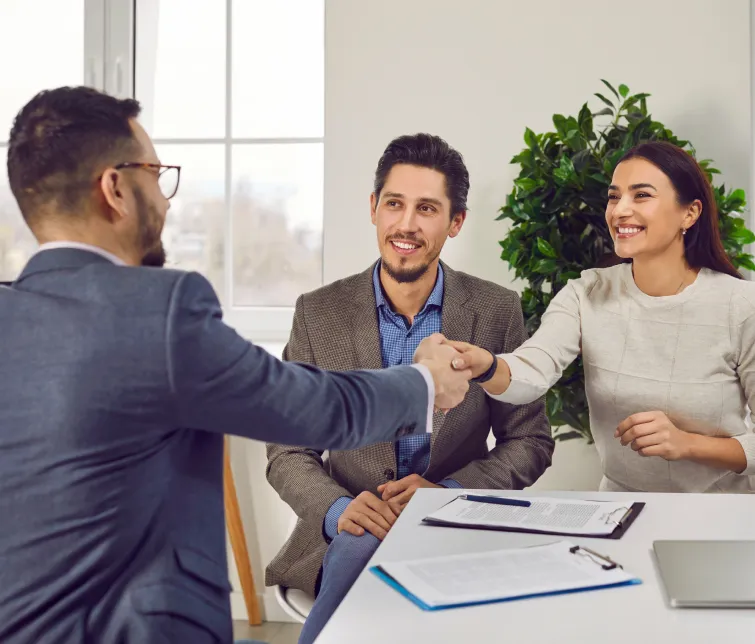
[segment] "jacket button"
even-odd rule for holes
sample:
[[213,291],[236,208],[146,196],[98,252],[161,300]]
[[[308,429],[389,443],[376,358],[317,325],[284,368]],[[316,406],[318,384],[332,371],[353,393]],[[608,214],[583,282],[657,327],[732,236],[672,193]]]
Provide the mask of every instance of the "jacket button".
[[388,469],[384,470],[384,476],[385,476],[387,480],[391,480],[394,478],[395,474],[393,470],[391,469]]

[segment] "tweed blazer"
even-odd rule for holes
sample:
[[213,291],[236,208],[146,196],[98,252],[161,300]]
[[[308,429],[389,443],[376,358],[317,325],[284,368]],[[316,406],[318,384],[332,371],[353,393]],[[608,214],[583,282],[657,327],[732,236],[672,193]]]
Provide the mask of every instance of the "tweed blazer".
[[[429,466],[423,477],[434,483],[452,477],[466,488],[491,489],[521,489],[534,483],[550,465],[554,444],[542,400],[518,407],[490,399],[478,384],[472,383],[464,402],[444,416],[437,412],[434,417]],[[266,584],[298,588],[313,594],[328,542],[323,535],[323,520],[332,503],[341,496],[353,497],[366,490],[376,493],[376,486],[396,478],[397,469],[395,443],[385,442],[357,450],[323,452],[268,443],[267,479],[298,516],[297,525],[282,549],[266,569]],[[297,301],[291,335],[283,355],[284,359],[312,364],[328,370],[379,369],[383,366],[373,280],[374,263],[368,270],[301,296]],[[445,278],[441,331],[449,339],[471,342],[499,354],[511,351],[527,340],[519,295],[498,285],[454,270],[442,263]],[[489,450],[487,440],[492,427],[497,444]]]

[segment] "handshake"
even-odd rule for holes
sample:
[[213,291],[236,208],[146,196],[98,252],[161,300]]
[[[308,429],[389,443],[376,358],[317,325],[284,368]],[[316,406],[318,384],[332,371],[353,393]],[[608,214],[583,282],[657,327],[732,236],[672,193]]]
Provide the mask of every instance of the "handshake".
[[491,353],[465,343],[448,341],[441,333],[435,333],[421,341],[413,356],[415,363],[424,365],[431,373],[435,386],[435,408],[446,411],[460,404],[463,400],[469,388],[469,380],[480,375],[490,367]]

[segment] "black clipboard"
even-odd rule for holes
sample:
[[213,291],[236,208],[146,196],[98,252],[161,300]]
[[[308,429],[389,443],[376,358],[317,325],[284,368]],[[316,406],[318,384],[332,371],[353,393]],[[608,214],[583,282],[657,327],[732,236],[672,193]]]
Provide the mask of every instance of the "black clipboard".
[[[614,539],[620,539],[632,524],[645,506],[645,502],[634,502],[627,508],[625,514],[616,520],[616,526],[611,533],[599,535],[588,535],[568,532],[537,530],[524,528],[482,525],[471,525],[448,521],[433,519],[426,517],[422,519],[422,524],[439,527],[452,527],[466,529],[473,529],[550,535],[567,536],[583,538]],[[601,503],[601,501],[594,501],[590,502]],[[453,499],[450,503],[457,499]]]

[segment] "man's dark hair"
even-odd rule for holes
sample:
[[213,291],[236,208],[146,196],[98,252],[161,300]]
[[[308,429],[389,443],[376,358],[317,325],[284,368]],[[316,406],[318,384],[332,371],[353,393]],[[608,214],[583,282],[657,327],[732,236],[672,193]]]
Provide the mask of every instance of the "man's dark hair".
[[440,137],[424,133],[420,133],[413,135],[405,135],[395,139],[388,145],[378,163],[374,183],[374,193],[378,199],[393,166],[400,164],[412,165],[436,170],[445,176],[446,186],[446,194],[451,203],[451,216],[467,210],[466,202],[470,184],[469,175],[461,154]]
[[137,153],[138,146],[129,121],[139,115],[141,105],[133,99],[119,99],[86,87],[62,87],[57,89],[42,91],[29,101],[17,115],[10,133],[7,166],[10,186],[25,220],[29,222],[41,207],[54,204],[56,210],[73,211],[80,208],[85,197],[89,194],[98,175],[110,165],[131,160],[123,155]]

